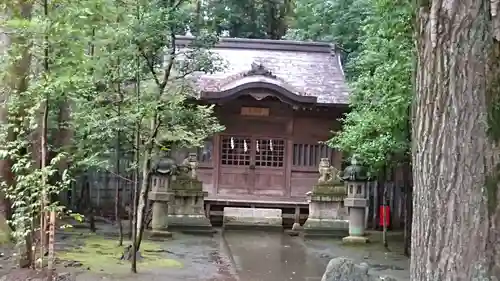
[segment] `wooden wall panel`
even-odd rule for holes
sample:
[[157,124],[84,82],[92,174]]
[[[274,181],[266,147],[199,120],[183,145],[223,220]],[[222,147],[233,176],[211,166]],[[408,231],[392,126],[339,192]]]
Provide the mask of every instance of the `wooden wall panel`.
[[[255,184],[252,191],[253,195],[260,196],[278,196],[283,197],[286,193],[286,189],[284,188],[285,182],[285,169],[270,169],[266,171],[260,172],[256,169]],[[260,169],[265,169],[264,167]]]
[[268,136],[281,137],[286,136],[286,119],[275,119],[268,117],[247,117],[233,116],[220,116],[220,122],[227,128],[222,134],[228,134],[248,136]]
[[324,118],[315,118],[299,117],[295,117],[294,120],[293,137],[296,142],[300,142],[305,141],[312,142],[325,141],[332,137],[331,130],[337,130],[339,126],[337,121]]
[[[284,169],[271,170],[259,175],[250,176],[251,172],[246,172],[238,168],[216,163],[212,166],[219,168],[216,184],[216,194],[236,197],[245,195],[283,197],[296,197],[305,198],[305,193],[311,190],[319,176],[317,170],[320,157],[330,157],[332,165],[340,169],[342,155],[317,143],[327,140],[333,135],[331,131],[339,129],[340,125],[336,119],[341,115],[337,109],[324,109],[319,108],[303,109],[271,99],[257,101],[252,98],[244,97],[216,106],[216,112],[221,124],[225,125],[226,130],[221,133],[221,137],[228,136],[249,138],[253,140],[259,137],[263,139],[272,138],[285,140],[286,146]],[[256,107],[269,108],[269,116],[241,116],[241,107]],[[309,148],[307,155],[302,155],[309,159],[305,165],[294,163],[294,151],[300,147],[295,144]]]
[[292,171],[291,176],[291,197],[297,197],[306,198],[306,193],[312,190],[313,186],[317,183],[319,176],[318,172],[304,172]]
[[227,196],[236,195],[248,195],[253,187],[253,177],[247,168],[220,166],[220,174],[218,184],[218,194]]
[[200,167],[198,170],[198,178],[203,184],[203,191],[205,191],[209,193],[209,195],[211,195],[215,194],[214,186],[213,181],[213,170],[212,168]]

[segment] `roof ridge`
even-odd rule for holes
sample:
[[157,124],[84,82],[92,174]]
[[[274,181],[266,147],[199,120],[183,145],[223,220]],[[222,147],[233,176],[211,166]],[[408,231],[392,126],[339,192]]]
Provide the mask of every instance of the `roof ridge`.
[[[287,51],[315,53],[336,53],[336,45],[328,42],[303,41],[289,40],[261,39],[238,38],[220,37],[218,42],[214,48],[219,49],[227,48],[230,49],[242,49],[265,50]],[[178,35],[180,36],[176,36],[176,44],[180,46],[187,46],[196,38],[193,36]]]

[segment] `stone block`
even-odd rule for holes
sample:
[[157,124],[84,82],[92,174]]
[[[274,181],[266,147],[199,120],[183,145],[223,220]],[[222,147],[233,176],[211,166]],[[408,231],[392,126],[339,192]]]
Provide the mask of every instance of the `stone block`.
[[282,210],[280,209],[249,208],[239,208],[225,207],[223,213],[223,229],[268,229],[283,230],[283,225]]
[[181,177],[177,177],[176,179],[171,181],[169,189],[172,191],[178,190],[193,191],[203,191],[203,184],[201,181],[189,178]]
[[348,235],[349,224],[348,220],[345,220],[346,213],[346,209],[341,205],[341,201],[311,201],[309,204],[309,216],[304,225],[304,236],[313,237],[331,237],[340,238]]
[[158,201],[169,202],[171,199],[173,194],[169,192],[150,192],[148,195],[148,199],[154,201]]
[[324,195],[343,198],[347,195],[347,191],[346,187],[342,184],[318,184],[314,186],[313,187],[312,194],[315,195]]
[[365,244],[369,242],[369,240],[367,237],[363,236],[347,236],[342,239],[342,242],[345,244]]
[[345,237],[348,233],[349,228],[349,224],[348,220],[334,219],[309,218],[308,218],[304,225],[304,237],[327,237],[340,238]]
[[348,198],[344,199],[344,204],[346,207],[365,208],[368,204],[368,200],[363,198]]
[[314,193],[309,196],[309,202],[338,202],[343,201],[345,197],[343,196],[332,195],[320,194],[314,194]]
[[172,237],[172,233],[168,231],[164,230],[152,230],[150,233],[149,239],[150,238],[152,240],[160,241],[166,238],[170,238]]

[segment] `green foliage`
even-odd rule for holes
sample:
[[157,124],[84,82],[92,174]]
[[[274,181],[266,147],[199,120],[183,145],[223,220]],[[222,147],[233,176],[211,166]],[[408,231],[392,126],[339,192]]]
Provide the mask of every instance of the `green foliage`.
[[[14,212],[11,223],[15,230],[14,236],[19,243],[36,226],[40,214],[42,191],[49,195],[56,195],[67,188],[76,173],[90,169],[111,169],[113,165],[111,159],[116,135],[119,131],[124,153],[132,154],[136,152],[143,157],[153,157],[155,145],[166,140],[188,147],[201,145],[202,140],[223,128],[213,116],[213,107],[195,104],[195,94],[188,76],[195,72],[211,72],[220,69],[219,59],[208,50],[217,40],[216,36],[201,31],[191,49],[178,52],[175,47],[175,35],[193,23],[187,1],[180,1],[176,6],[168,6],[165,1],[91,0],[79,1],[59,0],[49,2],[47,16],[40,2],[33,3],[30,17],[23,17],[18,6],[10,1],[3,1],[2,5],[14,12],[3,23],[10,31],[12,42],[8,52],[2,56],[2,71],[5,84],[7,118],[1,126],[2,147],[0,157],[12,162],[13,182],[3,181],[3,189],[11,201]],[[49,107],[48,141],[50,163],[41,169],[35,160],[40,158],[41,110],[46,101]],[[17,66],[26,60],[30,63],[23,72]],[[62,211],[56,202],[46,208]],[[135,136],[138,129],[140,138],[138,148],[135,144]],[[21,85],[20,80],[28,82]]]
[[296,16],[289,29],[286,37],[292,39],[334,42],[343,51],[346,76],[350,84],[351,90],[350,112],[345,116],[343,131],[333,137],[328,143],[342,150],[348,154],[359,154],[366,163],[371,166],[372,172],[376,172],[386,165],[391,165],[396,158],[405,157],[409,149],[409,109],[412,93],[412,59],[414,55],[411,22],[413,15],[411,1],[367,0],[330,0],[326,1],[316,0],[309,1],[297,0],[294,12]]
[[[290,27],[287,32],[285,38],[296,40],[305,40],[329,42],[333,43],[342,50],[344,63],[356,57],[358,54],[361,43],[358,39],[362,33],[361,27],[365,24],[366,17],[369,12],[369,0],[295,0],[294,20],[290,22]],[[349,72],[350,77],[356,75],[352,72]]]
[[390,166],[396,158],[405,157],[409,150],[409,109],[412,98],[412,65],[414,54],[411,22],[414,15],[410,1],[370,0],[369,13],[361,29],[362,34],[360,38],[361,50],[358,56],[348,64],[347,71],[357,74],[351,81],[351,87],[353,92],[350,103],[351,111],[345,116],[343,131],[329,140],[330,144],[350,154],[354,153],[359,154],[374,171],[378,171],[386,165]]
[[293,0],[253,0],[249,1],[229,0],[225,0],[219,1],[211,0],[202,2],[198,8],[196,13],[202,28],[213,30],[220,34],[227,32],[230,37],[247,38],[281,39],[286,32],[292,13],[294,2]]

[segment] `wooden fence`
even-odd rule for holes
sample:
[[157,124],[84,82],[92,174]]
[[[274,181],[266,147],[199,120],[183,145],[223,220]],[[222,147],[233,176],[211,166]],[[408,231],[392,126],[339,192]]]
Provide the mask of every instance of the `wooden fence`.
[[[88,172],[84,175],[78,178],[69,190],[61,195],[61,201],[72,209],[76,209],[79,200],[81,200],[82,189],[85,188],[85,184],[89,184],[90,198],[92,206],[96,209],[99,215],[106,217],[113,217],[115,204],[115,189],[117,184],[120,184],[120,195],[121,207],[124,209],[132,200],[134,185],[132,173],[125,173],[118,175],[108,172],[101,171],[97,172]],[[403,186],[387,181],[384,185],[387,190],[387,203],[390,209],[390,228],[399,229],[404,226],[405,195]],[[379,186],[378,182],[369,182],[368,187],[367,198],[369,202],[366,212],[366,225],[370,228],[375,229],[379,228],[380,215],[379,211],[383,201],[384,186]]]
[[373,229],[378,229],[381,215],[379,207],[383,205],[384,187],[387,191],[387,204],[390,210],[390,224],[391,228],[399,229],[404,227],[404,219],[406,204],[405,199],[404,186],[391,182],[386,182],[383,187],[376,182],[370,182],[368,185],[368,190],[367,197],[369,204],[366,211],[366,225]]

